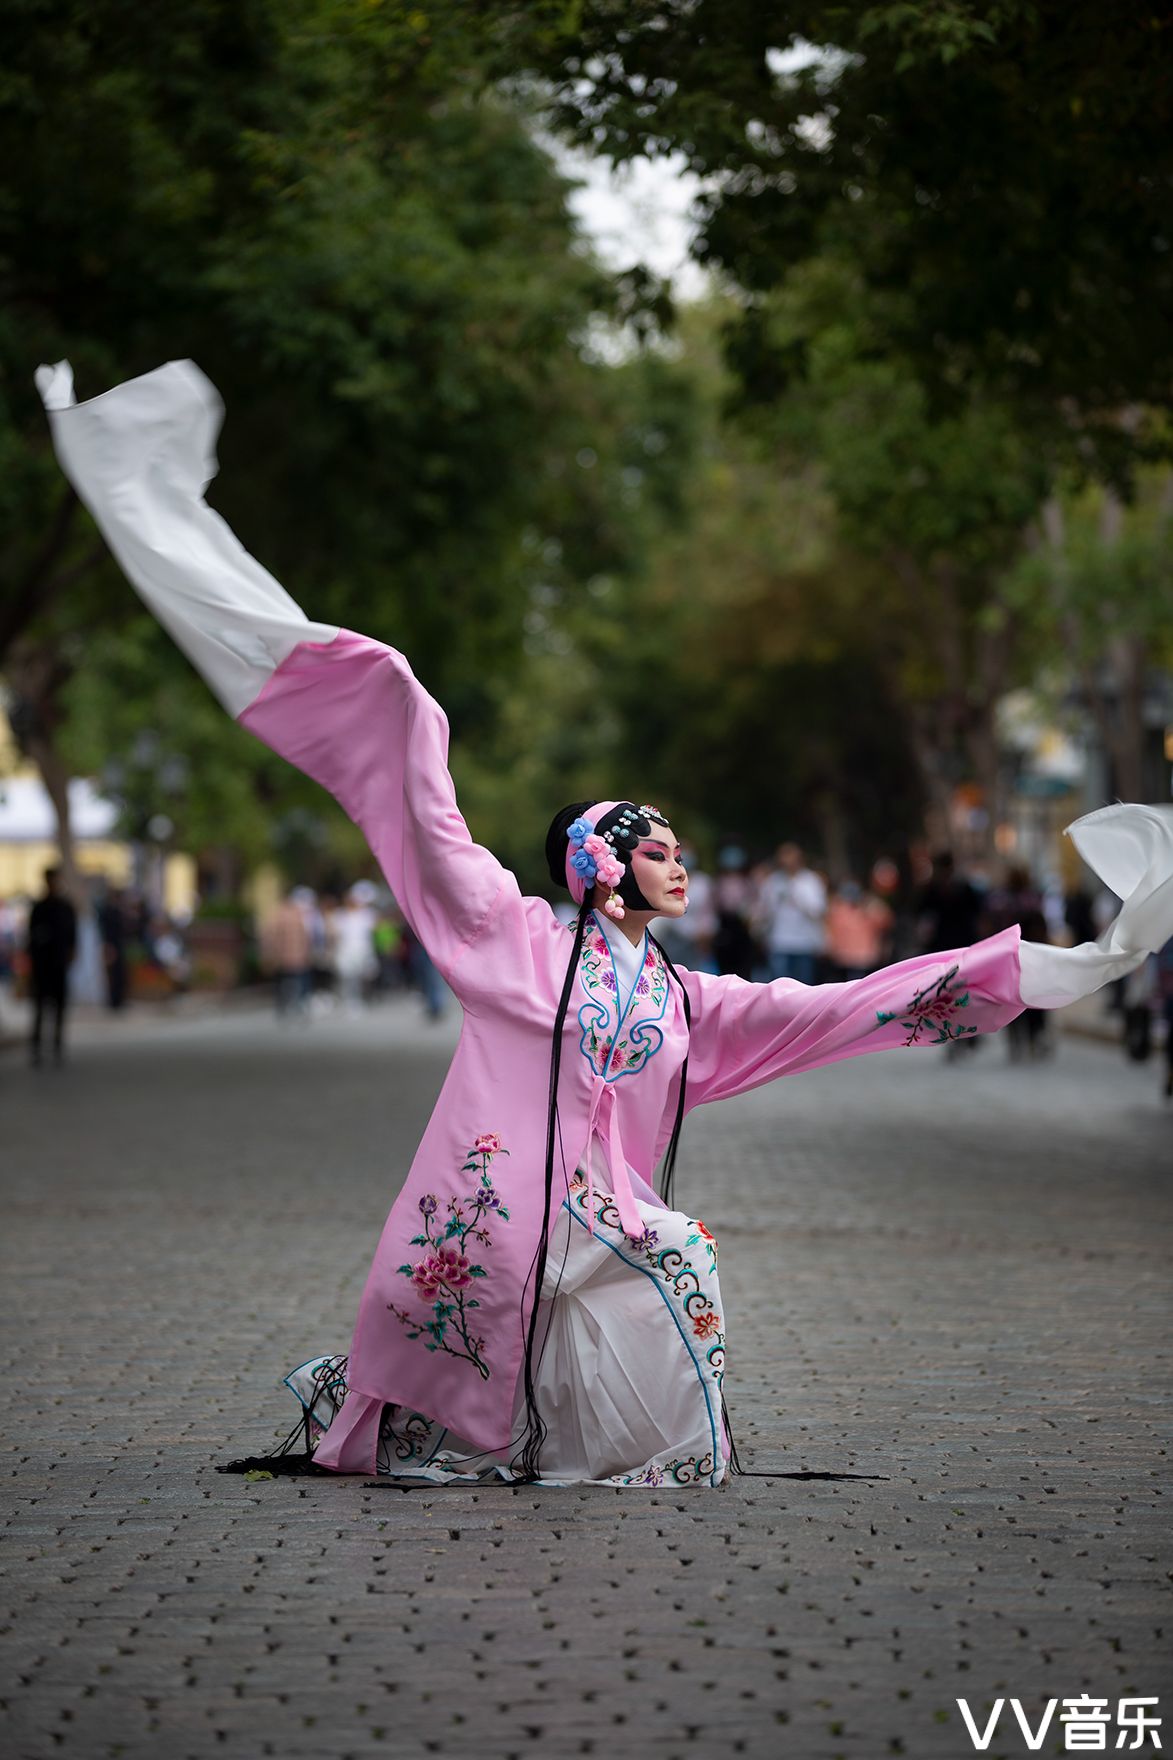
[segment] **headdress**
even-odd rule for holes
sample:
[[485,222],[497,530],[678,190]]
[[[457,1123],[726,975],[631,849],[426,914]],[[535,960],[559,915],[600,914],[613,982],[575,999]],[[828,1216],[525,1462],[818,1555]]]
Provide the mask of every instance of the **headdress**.
[[[565,826],[564,881],[576,902],[581,904],[587,890],[600,882],[611,891],[602,908],[615,919],[623,918],[625,906],[635,909],[652,909],[636,883],[630,860],[641,838],[648,836],[652,822],[666,823],[656,808],[626,802],[580,803],[571,822]],[[551,828],[551,840],[557,843],[559,820]],[[551,851],[551,873],[555,873],[553,855]]]

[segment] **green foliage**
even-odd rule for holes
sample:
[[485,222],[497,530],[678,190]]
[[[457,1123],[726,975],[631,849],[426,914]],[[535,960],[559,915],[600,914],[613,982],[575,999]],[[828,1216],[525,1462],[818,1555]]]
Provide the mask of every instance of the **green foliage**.
[[[632,295],[609,285],[581,250],[565,208],[565,188],[516,107],[501,103],[475,73],[460,5],[422,11],[308,0],[205,1],[182,14],[130,14],[115,0],[1,0],[7,54],[0,86],[0,536],[6,583],[0,606],[0,658],[16,691],[39,692],[29,711],[90,772],[118,764],[129,825],[142,821],[159,775],[182,754],[186,780],[163,804],[187,841],[232,841],[253,861],[276,841],[354,860],[358,851],[322,817],[322,798],[228,725],[155,628],[139,619],[129,589],[64,491],[31,379],[37,361],[70,356],[83,397],[172,356],[192,354],[220,387],[230,413],[213,501],[311,614],[396,641],[445,703],[456,733],[481,727],[492,710],[488,682],[519,665],[536,549],[560,545],[575,571],[625,567],[627,540],[613,519],[597,538],[589,475],[558,463],[590,445],[603,369],[581,358],[592,323]],[[151,730],[158,761],[126,762],[141,730]]]
[[[773,442],[723,417],[729,382],[720,360],[718,338],[725,307],[683,313],[676,359],[642,361],[613,382],[632,399],[626,439],[651,448],[662,488],[638,505],[645,544],[625,579],[595,578],[584,593],[563,592],[545,603],[519,690],[506,701],[486,749],[456,754],[457,778],[471,820],[532,889],[546,887],[541,845],[553,809],[575,798],[654,800],[709,860],[730,836],[764,853],[785,833],[803,835],[820,849],[840,830],[846,854],[860,866],[913,833],[919,821],[920,793],[900,711],[872,651],[880,600],[890,590],[875,563],[838,541],[833,503],[814,470],[800,468]],[[623,479],[599,485],[612,501]]]
[[[1019,423],[1049,449],[1122,471],[1155,437],[1120,422],[1122,408],[1137,403],[1168,408],[1173,380],[1173,336],[1165,319],[1173,294],[1173,90],[1168,79],[1170,19],[1158,8],[1132,3],[1114,7],[1109,30],[1098,0],[1012,0],[981,7],[953,0],[866,6],[713,0],[684,5],[583,0],[559,34],[547,8],[530,44],[515,45],[552,84],[554,123],[580,143],[618,158],[678,152],[706,179],[696,255],[729,275],[747,295],[746,330],[758,332],[756,302],[827,252],[851,261],[866,291],[879,350],[909,360],[935,406],[948,406],[973,385],[1013,402]],[[747,384],[801,378],[804,359],[795,354],[754,359]]]
[[[200,0],[178,14],[91,0],[0,0],[0,559],[0,665],[77,769],[107,775],[134,833],[162,811],[188,847],[225,846],[321,881],[369,866],[361,840],[322,795],[227,721],[130,593],[61,483],[30,374],[38,360],[72,357],[83,397],[174,355],[193,355],[223,391],[229,415],[213,502],[310,613],[395,642],[450,712],[454,769],[472,828],[539,889],[545,824],[561,801],[610,793],[657,800],[702,845],[735,835],[763,848],[787,830],[859,862],[917,830],[926,792],[971,773],[987,747],[994,700],[1060,647],[1081,667],[1120,635],[1167,653],[1165,495],[1142,461],[1168,449],[1171,139],[1162,16],[1127,5],[1107,32],[1091,0],[780,5],[749,0],[537,0],[525,7],[460,0],[420,8],[383,0]],[[535,117],[617,160],[677,151],[706,179],[697,251],[733,291],[682,319],[672,352],[654,345],[672,315],[662,287],[640,269],[604,278],[568,220],[564,184],[533,137]],[[1021,560],[1056,481],[1067,483],[1064,543]],[[1137,503],[1107,537],[1096,477],[1124,484],[1139,471]],[[592,344],[601,323],[651,345],[617,366]]]
[[1050,640],[1079,668],[1102,662],[1114,643],[1132,639],[1142,644],[1153,664],[1173,665],[1173,482],[1168,471],[1154,469],[1141,474],[1134,503],[1126,507],[1097,485],[1069,491],[1052,512],[1049,541],[1042,540],[1025,553],[1009,576],[1006,593],[1013,603],[1027,606],[1045,625]]

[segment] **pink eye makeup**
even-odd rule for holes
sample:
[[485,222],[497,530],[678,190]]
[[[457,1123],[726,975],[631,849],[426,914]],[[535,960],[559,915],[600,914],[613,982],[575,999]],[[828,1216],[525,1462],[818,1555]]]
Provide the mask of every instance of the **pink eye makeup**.
[[[650,859],[664,861],[668,854],[667,846],[657,842],[649,842],[639,846],[636,853]],[[680,850],[678,845],[673,859],[680,861]]]

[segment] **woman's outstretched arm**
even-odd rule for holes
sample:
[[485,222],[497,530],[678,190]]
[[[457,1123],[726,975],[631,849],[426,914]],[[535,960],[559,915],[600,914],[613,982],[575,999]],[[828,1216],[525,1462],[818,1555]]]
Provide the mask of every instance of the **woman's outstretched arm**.
[[216,471],[215,444],[223,409],[214,387],[192,362],[174,362],[77,405],[68,363],[41,368],[37,376],[61,465],[133,585],[234,718],[329,790],[364,832],[402,911],[442,972],[452,982],[504,889],[516,895],[516,883],[489,852],[473,842],[458,808],[447,764],[448,731],[445,717],[398,651],[354,633],[310,622],[282,587],[250,556],[202,496]]
[[1027,1007],[1059,1008],[1138,968],[1146,956],[1173,936],[1173,808],[1124,805],[1105,808],[1076,822],[1068,829],[1085,860],[1124,901],[1120,912],[1096,942],[1069,949],[1021,941],[1017,926],[957,951],[918,956],[849,982],[807,986],[786,978],[763,984],[682,971],[692,1010],[688,1105],[726,1098],[776,1078],[872,1051],[932,1045],[998,1030]]

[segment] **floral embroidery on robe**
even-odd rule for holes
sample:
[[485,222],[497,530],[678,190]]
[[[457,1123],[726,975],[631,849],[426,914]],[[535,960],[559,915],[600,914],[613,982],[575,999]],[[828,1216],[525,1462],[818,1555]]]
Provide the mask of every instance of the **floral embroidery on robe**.
[[960,967],[955,965],[934,983],[915,993],[906,1009],[893,1011],[877,1011],[877,1021],[883,1025],[895,1019],[909,1033],[903,1044],[911,1047],[922,1041],[922,1035],[932,1034],[924,1041],[931,1044],[943,1043],[978,1034],[979,1026],[959,1023],[953,1018],[957,1010],[968,1007],[970,1000],[968,988],[961,995],[962,983],[953,984]]
[[432,1303],[431,1318],[424,1320],[389,1302],[386,1306],[408,1330],[409,1340],[424,1339],[425,1348],[469,1361],[486,1380],[491,1372],[485,1357],[485,1339],[474,1332],[473,1311],[481,1306],[479,1298],[468,1293],[488,1274],[484,1266],[471,1260],[470,1251],[493,1246],[489,1221],[509,1222],[509,1213],[493,1183],[491,1164],[497,1155],[509,1155],[495,1132],[477,1136],[461,1171],[477,1181],[472,1192],[462,1199],[452,1194],[446,1201],[447,1218],[438,1221],[440,1206],[436,1195],[427,1192],[419,1201],[424,1233],[412,1237],[410,1245],[426,1249],[419,1261],[399,1265],[398,1272],[410,1279],[415,1296]]

